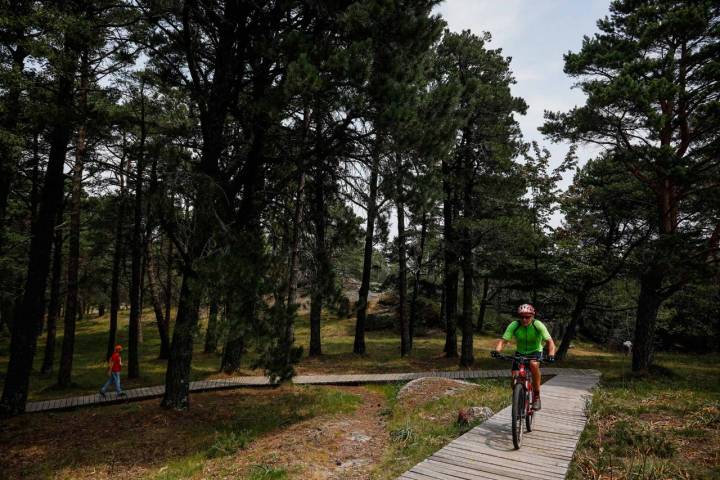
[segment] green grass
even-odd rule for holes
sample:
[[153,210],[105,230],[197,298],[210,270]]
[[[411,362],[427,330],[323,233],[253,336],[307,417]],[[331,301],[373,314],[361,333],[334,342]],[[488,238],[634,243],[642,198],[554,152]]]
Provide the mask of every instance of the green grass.
[[264,465],[254,465],[249,469],[247,480],[286,480],[288,478],[288,473],[285,469]]
[[398,384],[393,384],[370,387],[384,394],[389,402],[385,414],[390,438],[390,443],[379,465],[374,469],[372,478],[378,480],[393,479],[462,434],[474,427],[477,423],[462,426],[457,423],[457,414],[460,409],[472,406],[488,406],[495,412],[506,406],[509,401],[509,391],[507,379],[476,381],[480,388],[470,389],[452,396],[447,396],[418,405],[408,404],[397,400]]
[[[301,386],[285,386],[278,389],[271,389],[199,394],[194,397],[192,410],[188,412],[167,412],[153,402],[137,402],[131,410],[128,405],[113,405],[66,412],[34,414],[10,419],[0,432],[0,449],[13,448],[13,456],[0,458],[0,477],[17,478],[73,478],[95,476],[92,472],[97,469],[97,477],[118,476],[111,468],[140,468],[129,475],[134,478],[165,479],[198,478],[207,462],[224,465],[224,458],[238,455],[263,436],[317,416],[350,414],[362,403],[361,397],[331,387]],[[280,469],[256,467],[252,474],[259,478],[286,478]]]
[[[299,373],[356,373],[375,372],[380,373],[431,370],[455,370],[459,368],[456,359],[447,359],[443,356],[444,336],[439,330],[415,339],[413,352],[404,358],[399,355],[399,335],[389,331],[373,331],[366,334],[367,353],[363,355],[352,354],[355,318],[339,319],[326,311],[323,315],[322,336],[323,355],[315,358],[308,357],[310,331],[308,313],[300,314],[296,324],[296,341],[304,350],[303,357],[296,369]],[[106,380],[106,364],[104,360],[109,320],[108,314],[99,318],[88,318],[77,322],[72,378],[73,386],[65,389],[57,389],[56,384],[62,339],[62,325],[58,329],[55,359],[55,371],[48,375],[40,374],[46,335],[40,336],[30,381],[29,400],[44,400],[82,394],[95,393]],[[129,380],[123,370],[122,387],[128,389],[163,384],[165,379],[166,361],[156,359],[161,348],[152,310],[145,309],[142,323],[143,341],[140,347],[140,378]],[[203,353],[205,322],[204,317],[196,335],[190,380],[200,380],[219,376],[220,355]],[[494,337],[484,335],[475,338],[477,368],[498,368],[498,363],[487,357],[486,353],[491,347]],[[118,343],[124,344],[123,360],[127,368],[128,310],[119,312]],[[9,358],[9,337],[0,335],[0,385],[1,389]],[[243,359],[241,374],[262,375],[262,371],[249,369],[256,356],[250,351]]]
[[[233,419],[214,429],[211,443],[200,452],[173,464],[167,471],[152,478],[188,478],[200,471],[206,460],[233,455],[250,445],[255,439],[267,433],[319,415],[327,415],[349,413],[355,410],[361,403],[361,398],[332,388],[309,386],[293,386],[291,394],[258,405],[248,404],[243,410],[236,413]],[[248,471],[249,479],[270,480],[288,478],[285,470],[263,465],[255,465]],[[168,477],[162,475],[173,475]]]
[[[58,330],[53,373],[47,375],[39,374],[42,363],[46,335],[39,337],[30,384],[29,400],[41,400],[97,392],[107,378],[106,372],[105,351],[107,345],[109,316],[98,318],[88,318],[78,322],[76,332],[72,376],[73,385],[65,390],[56,388],[62,341],[62,326]],[[160,349],[160,342],[152,310],[145,310],[142,324],[143,334],[143,341],[139,348],[140,358],[140,378],[128,380],[124,370],[122,378],[122,388],[134,388],[162,384],[165,377],[166,361],[157,359]],[[191,374],[192,380],[203,379],[218,373],[219,361],[217,354],[203,354],[202,336],[197,336]],[[123,353],[123,359],[126,369],[127,361],[128,310],[119,313],[118,340],[126,349]],[[9,337],[0,335],[0,388],[4,382],[4,377],[9,359]]]
[[717,374],[718,355],[659,354],[656,367],[647,378],[630,375],[629,358],[618,355],[599,355],[583,363],[603,371],[601,382],[593,397],[588,424],[583,434],[568,476],[569,479],[660,479],[671,478],[720,479],[718,460],[720,453],[720,378]]

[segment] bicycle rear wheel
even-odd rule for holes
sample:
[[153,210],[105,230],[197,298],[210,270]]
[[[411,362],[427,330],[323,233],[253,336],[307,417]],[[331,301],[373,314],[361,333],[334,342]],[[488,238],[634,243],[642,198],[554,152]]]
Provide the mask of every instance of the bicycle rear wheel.
[[522,443],[523,427],[523,420],[525,408],[525,394],[524,387],[518,383],[513,387],[513,393],[511,413],[512,429],[512,437],[514,448],[519,449]]
[[[535,411],[530,407],[526,409],[530,412],[526,412],[525,419],[526,431],[531,432],[533,427]],[[534,394],[530,393],[528,396],[528,401],[531,406],[534,399]]]

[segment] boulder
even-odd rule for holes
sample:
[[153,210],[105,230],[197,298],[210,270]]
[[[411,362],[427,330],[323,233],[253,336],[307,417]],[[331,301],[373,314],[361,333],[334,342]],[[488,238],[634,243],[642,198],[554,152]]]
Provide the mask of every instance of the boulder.
[[491,417],[494,413],[489,407],[481,406],[473,406],[459,411],[457,420],[459,424],[463,425],[467,425],[471,423],[484,421]]

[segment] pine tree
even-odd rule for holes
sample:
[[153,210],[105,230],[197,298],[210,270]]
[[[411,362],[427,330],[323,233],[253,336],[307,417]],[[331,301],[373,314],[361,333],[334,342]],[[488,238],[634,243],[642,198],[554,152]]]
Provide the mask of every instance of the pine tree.
[[717,157],[719,122],[716,105],[720,86],[717,81],[717,59],[720,52],[720,6],[714,1],[683,2],[668,0],[637,1],[617,0],[611,3],[610,16],[597,22],[600,32],[591,38],[585,37],[581,51],[565,55],[565,73],[579,80],[579,85],[587,96],[586,104],[567,113],[548,113],[544,132],[557,140],[564,138],[598,144],[625,165],[626,172],[642,185],[648,198],[655,206],[655,213],[649,220],[655,229],[640,253],[644,267],[638,273],[640,284],[633,349],[633,371],[646,371],[652,363],[654,335],[658,310],[664,301],[685,284],[718,246],[720,223],[716,212],[705,212],[710,220],[700,228],[692,219],[708,204],[702,199],[717,194],[717,185],[708,184],[707,179],[720,174],[720,163]]

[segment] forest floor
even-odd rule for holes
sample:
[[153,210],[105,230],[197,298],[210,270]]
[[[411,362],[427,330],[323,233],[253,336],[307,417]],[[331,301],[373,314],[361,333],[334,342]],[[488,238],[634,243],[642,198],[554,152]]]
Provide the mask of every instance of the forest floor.
[[[0,478],[181,478],[310,479],[392,479],[469,428],[456,425],[457,410],[469,406],[488,406],[495,412],[509,402],[507,380],[485,380],[476,382],[480,387],[449,396],[429,396],[413,403],[396,399],[400,384],[336,387],[284,386],[274,389],[243,389],[193,394],[190,412],[170,412],[160,409],[158,399],[68,411],[29,414],[0,423]],[[604,373],[589,412],[590,420],[581,439],[568,479],[720,479],[720,377],[717,373],[718,355],[659,354],[652,375],[643,378],[630,375],[630,357],[579,341],[562,366],[597,369]],[[298,373],[350,373],[457,369],[457,361],[443,358],[444,337],[440,331],[428,331],[415,339],[413,355],[400,359],[398,334],[390,331],[367,332],[367,355],[351,354],[355,320],[326,317],[323,328],[323,356],[311,359],[305,356],[297,367]],[[107,318],[80,321],[78,327],[74,368],[75,388],[62,391],[53,389],[54,378],[35,374],[31,380],[32,400],[95,392],[105,376],[103,363]],[[126,388],[163,384],[165,362],[156,359],[159,348],[154,324],[145,320],[140,379],[123,382]],[[220,377],[218,354],[203,354],[199,338],[193,360],[193,379]],[[503,368],[487,356],[495,337],[484,335],[475,338],[476,368]],[[297,342],[307,348],[309,332],[306,316],[302,316],[297,329]],[[0,376],[7,364],[7,338],[0,338]],[[126,333],[127,319],[122,316],[120,329]],[[247,367],[240,374],[261,374]]]

